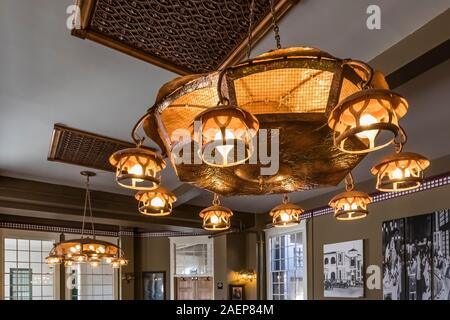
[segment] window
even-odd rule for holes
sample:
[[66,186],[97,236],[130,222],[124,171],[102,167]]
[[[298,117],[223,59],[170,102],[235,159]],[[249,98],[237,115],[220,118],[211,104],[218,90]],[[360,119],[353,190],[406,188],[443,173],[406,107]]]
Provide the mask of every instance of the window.
[[[97,267],[91,267],[89,263],[75,264],[70,267],[65,267],[66,277],[66,300],[114,300],[116,297],[116,291],[115,287],[116,283],[115,279],[118,275],[119,270],[111,268],[109,264],[103,262]],[[107,241],[113,243],[117,243],[117,238],[109,237],[96,237],[96,239]]]
[[269,258],[267,262],[268,282],[268,295],[269,299],[280,300],[299,300],[306,299],[306,276],[305,269],[306,263],[305,259],[306,241],[306,235],[304,225],[304,221],[298,227],[283,229],[273,228],[266,230],[267,255]]
[[331,264],[335,264],[336,262],[336,261],[335,257],[331,257]]
[[14,300],[46,300],[55,298],[54,289],[55,276],[53,268],[49,268],[45,262],[45,258],[53,245],[54,241],[39,240],[8,237],[3,239],[3,254],[4,286],[3,294],[5,299]]
[[113,289],[114,269],[104,262],[98,267],[94,268],[87,264],[79,264],[66,268],[66,274],[67,278],[66,282],[68,286],[66,295],[69,300],[113,300],[114,298]]
[[328,265],[329,261],[328,257],[327,259],[326,257],[324,263],[326,265]]

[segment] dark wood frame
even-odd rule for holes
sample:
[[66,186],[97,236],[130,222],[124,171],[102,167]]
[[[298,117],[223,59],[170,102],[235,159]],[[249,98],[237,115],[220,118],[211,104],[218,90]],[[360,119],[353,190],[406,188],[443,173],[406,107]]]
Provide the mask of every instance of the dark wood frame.
[[238,284],[230,284],[229,287],[229,299],[232,300],[238,300],[240,299],[233,299],[233,295],[232,294],[234,288],[241,288],[242,290],[242,295],[240,300],[246,300],[245,299],[245,285],[241,284],[237,285]]
[[163,284],[164,296],[163,300],[166,300],[167,298],[167,292],[166,279],[167,281],[166,275],[166,271],[143,271],[142,274],[141,278],[142,288],[142,298],[143,300],[145,296],[144,291],[144,281],[146,274],[155,274],[162,273],[163,275]]

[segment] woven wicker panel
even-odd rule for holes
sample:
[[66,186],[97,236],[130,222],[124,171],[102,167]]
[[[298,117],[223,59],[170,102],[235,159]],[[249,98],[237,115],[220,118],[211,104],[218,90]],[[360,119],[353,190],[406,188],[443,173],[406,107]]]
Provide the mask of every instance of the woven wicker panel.
[[126,142],[71,128],[59,125],[55,125],[48,160],[61,162],[97,169],[114,172],[115,168],[110,165],[109,158],[113,153],[119,150],[135,146],[133,144]]
[[[256,73],[235,80],[234,85],[236,94],[237,104],[241,107],[255,114],[282,113],[292,112],[305,113],[311,113],[324,112],[327,104],[333,73],[328,71],[300,68],[285,68]],[[277,86],[268,85],[276,83]]]
[[339,97],[339,101],[341,101],[352,94],[353,94],[360,90],[356,84],[345,78],[344,77],[343,82],[341,88],[340,96]]

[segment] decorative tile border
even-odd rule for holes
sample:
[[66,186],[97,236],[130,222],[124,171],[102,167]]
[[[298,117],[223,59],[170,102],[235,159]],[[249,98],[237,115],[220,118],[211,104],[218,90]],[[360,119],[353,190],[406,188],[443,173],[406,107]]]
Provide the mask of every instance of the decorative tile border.
[[137,233],[136,236],[140,238],[144,238],[163,237],[175,237],[192,236],[205,235],[205,233],[200,232],[196,232],[190,233],[184,232],[168,231],[166,232],[149,232]]
[[[420,187],[412,190],[397,192],[382,192],[378,191],[370,194],[374,203],[380,202],[408,195],[419,192],[425,191],[444,186],[450,184],[450,172],[448,173],[432,177],[425,179]],[[328,206],[321,207],[306,211],[302,216],[302,219],[307,219],[313,216],[315,217],[333,213],[333,209]]]

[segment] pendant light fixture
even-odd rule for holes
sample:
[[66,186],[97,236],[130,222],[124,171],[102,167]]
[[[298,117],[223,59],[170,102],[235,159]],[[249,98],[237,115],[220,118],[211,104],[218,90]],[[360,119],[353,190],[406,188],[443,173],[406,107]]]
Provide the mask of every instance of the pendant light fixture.
[[[360,63],[364,68],[368,74],[368,79],[364,86],[364,90],[351,95],[339,103],[332,111],[328,120],[328,125],[333,131],[334,145],[344,152],[357,154],[360,153],[366,153],[380,149],[385,147],[392,143],[399,133],[399,125],[398,120],[405,115],[408,109],[408,105],[405,99],[398,94],[388,90],[382,89],[368,89],[367,85],[371,81],[373,70],[365,64]],[[355,140],[360,142],[355,144]]]
[[296,225],[300,222],[300,215],[305,212],[301,207],[289,202],[289,198],[287,194],[284,194],[282,204],[278,205],[271,210],[270,214],[272,217],[272,226],[277,227],[288,227]]
[[337,195],[329,201],[329,206],[334,209],[334,217],[338,220],[348,221],[353,220],[364,218],[368,215],[367,205],[373,202],[371,198],[367,193],[359,191],[353,191],[354,187],[353,178],[350,172],[345,179],[346,187],[346,191],[342,193]]
[[233,216],[233,212],[228,208],[224,207],[220,205],[220,200],[218,195],[214,193],[214,198],[211,206],[206,208],[201,211],[199,215],[203,220],[203,226],[202,224],[203,229],[211,231],[220,231],[229,229],[231,225],[231,216]]
[[228,167],[237,165],[243,163],[251,157],[254,149],[253,144],[253,140],[259,128],[259,122],[252,114],[230,103],[228,99],[223,97],[221,92],[223,72],[221,72],[218,79],[218,88],[219,102],[217,106],[209,109],[197,115],[190,127],[191,131],[195,138],[195,131],[196,123],[200,123],[200,132],[198,135],[198,142],[201,147],[199,151],[202,161],[210,166],[217,167]]
[[[128,262],[123,256],[123,252],[120,247],[109,242],[96,239],[93,215],[92,214],[91,202],[89,186],[90,178],[96,175],[95,173],[87,171],[82,171],[81,174],[86,177],[86,185],[85,200],[81,236],[79,239],[66,240],[55,244],[46,259],[47,264],[52,265],[64,263],[65,266],[71,266],[78,263],[89,263],[93,268],[97,267],[104,261],[109,263],[114,269],[115,265],[122,266],[128,264]],[[92,238],[85,236],[85,226],[87,214],[88,210],[91,221],[92,233]]]
[[381,159],[371,170],[372,174],[375,175],[377,180],[376,187],[379,191],[388,192],[396,192],[410,190],[417,188],[421,185],[423,178],[423,171],[429,166],[430,162],[427,158],[419,154],[410,152],[403,152],[403,147],[407,139],[406,134],[401,128],[401,134],[402,138],[400,142],[396,144],[396,152]]
[[135,197],[139,202],[138,207],[139,212],[145,215],[154,216],[164,216],[169,215],[172,211],[172,205],[176,200],[176,196],[170,191],[165,188],[160,186],[156,189],[149,191],[141,191],[136,194]]
[[159,187],[160,181],[159,172],[164,169],[166,165],[161,155],[156,150],[149,148],[143,148],[142,145],[145,139],[137,136],[136,131],[143,122],[150,115],[147,112],[135,125],[132,131],[131,136],[133,140],[136,144],[136,148],[129,148],[118,151],[111,155],[109,160],[111,165],[116,168],[116,180],[119,185],[125,188],[136,190],[151,190]]

